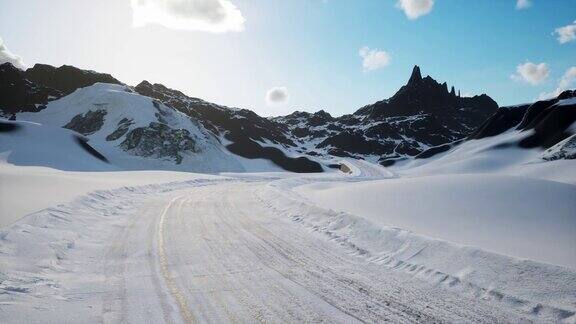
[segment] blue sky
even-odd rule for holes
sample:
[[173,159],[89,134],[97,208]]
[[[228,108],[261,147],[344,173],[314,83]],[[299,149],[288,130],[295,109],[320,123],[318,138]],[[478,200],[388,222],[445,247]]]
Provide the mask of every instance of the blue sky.
[[[398,6],[398,0],[202,0],[208,2],[226,2],[236,7],[218,28],[237,29],[214,34],[211,23],[191,28],[179,28],[170,23],[173,16],[155,17],[156,21],[136,27],[133,20],[134,7],[129,0],[78,1],[74,0],[0,0],[0,37],[9,51],[20,57],[28,67],[38,62],[56,65],[68,64],[110,73],[133,86],[144,79],[179,89],[190,95],[227,105],[252,109],[263,115],[280,115],[295,110],[314,111],[324,109],[336,115],[351,113],[362,106],[391,96],[405,83],[414,64],[420,65],[423,72],[468,94],[488,93],[501,105],[529,102],[558,88],[560,79],[576,62],[576,41],[559,42],[555,29],[573,24],[576,19],[576,0],[531,0],[531,6],[520,10],[516,8],[517,0],[435,0],[427,14],[411,20]],[[389,61],[367,71],[358,52],[364,47],[386,53]],[[277,86],[288,92],[287,101],[275,103],[266,100],[266,92]],[[533,79],[528,80],[517,74],[517,67],[528,62],[534,63],[534,69],[526,65],[526,70]],[[201,13],[187,11],[183,24],[199,18]],[[145,0],[196,2],[200,0]]]

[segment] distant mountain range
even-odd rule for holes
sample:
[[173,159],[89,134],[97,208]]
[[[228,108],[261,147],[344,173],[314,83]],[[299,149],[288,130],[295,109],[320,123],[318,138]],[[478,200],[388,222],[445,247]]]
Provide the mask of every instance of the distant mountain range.
[[[70,66],[55,67],[38,64],[24,72],[7,63],[0,65],[0,116],[32,121],[49,126],[64,127],[80,133],[90,145],[119,169],[171,169],[204,172],[261,170],[264,165],[295,172],[320,172],[331,166],[341,157],[360,158],[388,166],[403,160],[428,158],[451,149],[464,140],[494,136],[516,127],[533,135],[516,144],[526,148],[549,148],[573,136],[575,116],[574,92],[569,90],[556,99],[518,107],[500,107],[487,95],[463,97],[445,83],[439,83],[429,76],[422,77],[419,66],[415,66],[407,83],[392,97],[361,108],[352,114],[335,117],[324,111],[314,113],[296,112],[286,116],[266,118],[246,109],[229,108],[186,95],[179,91],[145,81],[134,87],[127,86],[110,75],[80,69]],[[562,158],[570,158],[570,154],[564,154]]]

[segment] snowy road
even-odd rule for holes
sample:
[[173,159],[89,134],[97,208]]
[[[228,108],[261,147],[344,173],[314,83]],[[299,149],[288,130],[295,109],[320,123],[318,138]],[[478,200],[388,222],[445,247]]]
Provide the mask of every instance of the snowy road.
[[106,321],[155,322],[379,322],[387,320],[398,322],[433,321],[519,321],[518,314],[506,311],[432,287],[404,274],[386,270],[349,253],[339,246],[303,229],[300,225],[272,214],[259,200],[254,193],[267,183],[242,181],[223,183],[182,191],[149,201],[142,207],[140,220],[125,231],[120,231],[106,258],[113,261],[107,266],[109,292],[103,299],[102,319]]
[[[520,307],[510,307],[510,303],[468,294],[420,279],[410,273],[390,269],[338,241],[308,227],[273,208],[263,194],[282,181],[315,181],[296,178],[279,181],[273,177],[246,177],[200,180],[178,185],[159,185],[146,189],[96,193],[74,204],[52,208],[34,217],[28,217],[1,234],[0,323],[43,322],[166,323],[227,322],[343,322],[516,322],[533,320],[531,304],[513,301]],[[547,318],[564,318],[573,314],[554,314]],[[386,176],[373,170],[369,170],[369,177]],[[316,209],[317,215],[330,212]]]

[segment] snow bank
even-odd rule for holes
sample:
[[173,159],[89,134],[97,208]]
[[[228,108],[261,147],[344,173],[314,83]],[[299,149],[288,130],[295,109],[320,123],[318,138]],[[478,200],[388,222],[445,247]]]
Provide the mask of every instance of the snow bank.
[[128,186],[137,186],[178,181],[187,181],[195,179],[221,179],[222,177],[189,173],[166,171],[134,171],[112,172],[69,172],[43,167],[20,167],[0,162],[0,228],[4,227],[31,213],[50,207],[71,201],[75,198],[96,190],[108,190]]
[[[496,254],[476,247],[465,246],[416,234],[410,231],[377,223],[372,220],[344,212],[320,207],[302,200],[302,195],[290,190],[297,183],[290,179],[277,181],[258,193],[262,202],[277,212],[345,246],[358,255],[395,270],[405,271],[412,274],[417,278],[480,298],[503,303],[545,320],[558,321],[563,320],[574,321],[576,312],[576,271],[568,268]],[[363,189],[364,183],[352,184],[346,183],[346,193],[340,193],[332,198],[332,202],[349,201],[349,206],[366,204],[370,199],[354,200],[363,195],[368,195],[377,201],[384,201],[388,198],[379,193],[370,193],[374,188]],[[437,195],[441,202],[451,203],[450,195],[446,196],[449,186]],[[548,183],[531,184],[558,192],[562,190]],[[436,191],[435,187],[421,187],[417,189],[412,185],[412,189],[423,191]],[[453,220],[458,216],[446,214],[441,215]],[[478,206],[484,201],[480,199],[472,203]],[[529,244],[530,238],[524,238],[524,242]],[[508,231],[513,232],[515,228],[509,226]],[[383,204],[378,204],[378,208],[385,208]],[[433,220],[428,220],[427,224],[434,224]],[[504,203],[501,208],[510,208]],[[404,208],[409,201],[404,200]],[[385,180],[384,182],[401,180]],[[506,194],[502,190],[498,194]],[[517,196],[513,201],[518,202]],[[314,190],[310,189],[307,194]]]
[[542,158],[545,151],[539,148],[525,149],[518,147],[517,143],[532,134],[532,131],[519,132],[513,129],[501,135],[480,139],[468,140],[446,152],[437,155],[431,158],[415,160],[395,165],[389,169],[402,176],[411,177],[444,174],[489,174],[516,175],[533,178],[549,180],[572,184],[576,184],[576,160],[564,160],[546,161]]
[[379,226],[394,226],[423,235],[462,244],[474,246],[498,253],[576,268],[576,186],[550,181],[498,175],[444,175],[413,178],[404,178],[354,183],[333,183],[313,184],[300,187],[295,190],[316,204],[324,208],[348,212],[362,217]]
[[[100,272],[116,260],[104,258],[110,256],[110,245],[102,244],[103,241],[114,243],[120,235],[128,232],[129,226],[140,219],[133,215],[142,205],[145,200],[176,190],[209,185],[228,180],[212,177],[198,178],[192,180],[132,187],[128,186],[112,190],[99,190],[77,198],[68,203],[52,207],[27,216],[8,227],[0,230],[0,303],[10,308],[8,321],[15,323],[27,323],[47,321],[35,311],[57,314],[60,322],[67,323],[108,321],[109,312],[103,312],[103,308],[112,304],[111,300],[118,297],[114,292],[117,287],[111,286],[109,273]],[[144,282],[135,291],[155,291]],[[142,253],[151,253],[147,241],[142,241]],[[95,299],[102,301],[102,305],[94,304]],[[149,298],[143,294],[140,298]]]

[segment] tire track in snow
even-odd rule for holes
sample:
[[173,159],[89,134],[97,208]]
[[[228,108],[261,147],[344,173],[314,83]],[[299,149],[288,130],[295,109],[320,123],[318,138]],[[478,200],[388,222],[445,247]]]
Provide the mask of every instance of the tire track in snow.
[[181,317],[188,323],[195,323],[194,317],[189,308],[185,298],[178,288],[174,279],[170,273],[166,254],[164,234],[164,227],[167,213],[173,203],[184,196],[179,196],[172,199],[163,210],[160,217],[158,231],[158,257],[162,276],[171,294],[178,306]]

